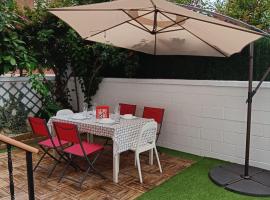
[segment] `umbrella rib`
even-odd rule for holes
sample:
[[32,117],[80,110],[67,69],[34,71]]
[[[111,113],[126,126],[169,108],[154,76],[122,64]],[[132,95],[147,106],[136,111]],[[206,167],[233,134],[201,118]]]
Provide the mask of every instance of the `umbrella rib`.
[[163,13],[175,15],[183,17],[187,17],[191,19],[197,20],[199,21],[208,23],[216,25],[221,26],[228,28],[229,28],[241,31],[250,33],[264,36],[268,36],[266,34],[257,32],[255,31],[245,29],[241,28],[233,27],[228,25],[222,24],[220,24],[216,22],[211,22],[206,20],[200,19],[193,17],[188,16],[175,13],[166,11],[162,11]]
[[131,11],[152,11],[152,9],[141,8],[135,9],[119,9],[121,8],[115,9],[90,9],[76,8],[78,9],[72,8],[50,8],[52,9],[48,9],[48,11],[120,11],[124,10]]
[[[226,57],[228,57],[228,55],[224,52],[222,51],[218,48],[212,45],[206,41],[204,40],[200,37],[190,31],[186,28],[178,24],[176,24],[185,30],[189,33],[197,38],[201,41],[217,51],[221,54]],[[173,19],[161,12],[161,14],[169,19],[174,22],[175,22]]]
[[[193,6],[188,5],[178,4],[181,6],[194,11],[205,12],[208,14],[212,15],[213,18],[216,18],[221,20],[227,22],[228,19],[229,21],[229,22],[235,25],[242,26],[246,26],[244,27],[251,30],[253,29],[255,31],[260,32],[264,34],[269,37],[270,35],[266,32],[252,25],[246,23],[246,22],[236,19],[233,18],[222,14],[221,13],[217,13],[207,10]],[[176,5],[178,5],[177,3]]]
[[154,0],[150,0],[150,1],[152,4],[154,8],[156,8],[156,4],[152,1]]
[[148,33],[151,33],[149,31],[135,24],[130,23],[132,22],[126,22],[129,24],[136,27],[137,28],[138,28]]
[[146,14],[138,16],[139,17],[134,18],[127,12],[125,10],[121,10],[127,15],[129,15],[127,16],[131,18],[130,22],[131,21],[134,20],[135,21],[148,31],[150,33],[152,32],[144,25],[138,21],[136,20],[141,17],[149,14],[155,12],[153,10],[150,12]]
[[204,40],[200,37],[193,33],[187,29],[183,27],[183,29],[190,33],[192,35],[199,39],[199,40],[203,42],[220,53],[224,56],[227,57],[229,57],[227,54],[215,46],[212,45]]
[[156,33],[157,27],[157,16],[158,12],[159,11],[155,10],[154,15],[154,21],[153,26],[152,33]]
[[[146,15],[151,13],[154,11],[150,11],[150,12],[144,14],[137,17],[133,19],[131,19],[127,21],[125,21],[121,23],[111,27],[103,30],[99,32],[92,35],[88,36],[83,39],[86,39],[92,37],[93,37],[104,32],[112,29],[122,25],[126,23],[128,23],[133,20]],[[149,31],[148,28],[147,30]]]
[[[177,25],[182,22],[187,20],[189,18],[185,18],[187,19],[184,19],[178,22],[174,21],[173,24],[172,24],[157,31],[156,33],[159,33],[166,29],[171,27],[175,25]],[[169,32],[168,30],[167,32]]]
[[172,30],[162,31],[158,31],[157,34],[167,33],[168,32],[172,32],[184,30],[184,28],[181,28]]

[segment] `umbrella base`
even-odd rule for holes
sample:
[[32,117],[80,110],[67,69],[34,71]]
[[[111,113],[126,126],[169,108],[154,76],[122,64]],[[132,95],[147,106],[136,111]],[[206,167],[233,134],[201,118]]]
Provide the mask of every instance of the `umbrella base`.
[[251,196],[270,196],[270,171],[254,167],[249,167],[249,177],[244,177],[243,175],[244,171],[244,167],[243,165],[235,164],[226,164],[228,165],[224,165],[218,166],[212,169],[209,173],[209,178],[216,184],[228,190],[238,193]]

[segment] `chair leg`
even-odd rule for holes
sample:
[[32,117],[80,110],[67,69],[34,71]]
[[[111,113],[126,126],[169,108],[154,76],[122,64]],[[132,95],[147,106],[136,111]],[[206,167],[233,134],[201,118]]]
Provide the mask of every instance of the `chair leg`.
[[47,155],[49,155],[53,160],[58,161],[58,159],[52,155],[47,151],[47,153],[46,151]]
[[134,165],[136,168],[137,165],[137,161],[136,163],[137,158],[136,160],[136,153],[134,156]]
[[160,134],[160,133],[157,133],[156,142],[157,144]]
[[91,163],[93,165],[94,165],[96,161],[101,155],[104,151],[105,150],[101,150],[101,151],[97,153],[95,157]]
[[56,160],[48,175],[47,178],[51,177],[52,173],[53,173],[59,163],[61,163],[61,158],[62,160],[61,156],[60,158],[57,162]]
[[35,171],[45,156],[46,154],[46,152],[44,152],[42,156],[40,158],[33,170],[34,171]]
[[[72,156],[70,153],[69,155],[58,153],[60,157],[60,161],[62,158],[64,161],[69,162],[72,157]],[[70,164],[72,168],[73,167],[75,170],[79,170],[78,169],[82,171],[83,171],[80,167],[80,166],[73,162],[73,159]]]
[[75,171],[79,170],[84,171],[79,165],[75,163],[73,157],[72,159],[72,154],[62,154],[62,156],[61,156],[67,163],[70,162],[70,166],[74,168]]
[[51,169],[50,168],[49,173],[47,177],[48,178],[51,176],[55,169],[57,165],[57,164],[61,163],[62,156],[60,154],[60,158],[58,159],[57,159],[48,152],[48,150],[41,146],[41,150],[42,149],[44,153],[43,154],[34,168],[33,171],[35,171],[38,167],[45,156],[48,155],[55,160],[55,162]]
[[91,169],[91,167],[88,167],[88,168],[85,173],[81,179],[80,183],[79,184],[80,190],[82,186],[84,181],[86,180],[86,178],[88,175]]
[[149,165],[153,165],[153,149],[152,149],[150,150],[149,151]]
[[101,178],[105,179],[107,178],[103,175],[97,170],[92,166],[91,165],[91,169],[95,172],[94,173],[100,176]]
[[40,146],[43,151],[49,156],[56,161],[58,161],[58,159],[54,157],[54,156],[49,153],[49,150],[44,148],[45,147]]
[[64,176],[67,169],[72,162],[72,159],[69,160],[69,161],[65,166],[59,178],[58,183],[60,183]]
[[154,148],[157,160],[160,172],[161,174],[162,172],[162,170],[159,158],[158,152],[156,146]]
[[94,163],[98,157],[99,157],[102,152],[102,151],[98,153],[92,162],[90,160],[87,156],[86,159],[86,160],[89,166],[89,167],[93,172],[94,173],[98,175],[104,179],[106,179],[106,177],[102,175],[99,171],[95,169],[94,164]]
[[139,175],[140,183],[143,183],[141,169],[140,161],[139,154],[138,153],[134,153],[136,154],[136,159],[138,171]]

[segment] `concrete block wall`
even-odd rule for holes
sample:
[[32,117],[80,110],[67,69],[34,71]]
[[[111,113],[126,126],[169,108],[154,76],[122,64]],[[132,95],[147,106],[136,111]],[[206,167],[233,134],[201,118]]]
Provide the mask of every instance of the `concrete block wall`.
[[[159,141],[159,145],[170,148],[203,156],[211,157],[224,160],[240,163],[244,163],[246,120],[246,114],[247,106],[245,102],[247,95],[247,82],[229,81],[209,81],[187,80],[135,79],[119,79],[105,78],[102,83],[93,101],[99,104],[107,104],[113,107],[119,102],[139,105],[136,115],[141,116],[144,106],[162,107],[166,109],[162,131]],[[252,130],[250,157],[252,165],[268,169],[270,169],[270,83],[264,83],[261,89],[254,98],[253,105]]]

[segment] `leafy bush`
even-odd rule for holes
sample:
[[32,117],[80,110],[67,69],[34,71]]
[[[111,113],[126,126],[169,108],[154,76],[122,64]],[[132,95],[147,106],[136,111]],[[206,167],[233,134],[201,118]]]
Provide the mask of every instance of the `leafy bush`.
[[16,100],[15,96],[11,96],[8,101],[5,101],[3,106],[0,106],[0,130],[5,131],[3,132],[8,131],[12,134],[15,134],[27,132],[27,124],[26,122],[29,112],[25,107],[23,103],[22,104],[23,95],[21,92]]
[[217,10],[222,13],[230,16],[243,21],[247,23],[251,24],[259,28],[267,31],[270,27],[270,1],[268,0],[223,0],[219,0],[216,4]]
[[19,16],[19,14],[16,9],[16,5],[13,0],[2,0],[0,6],[0,53],[0,74],[1,74],[18,69],[22,70],[23,69],[32,69],[36,66],[36,61],[29,49],[28,49],[26,44],[21,38],[17,31],[17,30],[22,28],[24,22],[23,18]]
[[55,115],[57,111],[61,109],[61,106],[56,102],[55,101],[53,95],[54,88],[53,83],[49,82],[45,77],[44,74],[32,74],[30,77],[30,82],[33,90],[34,90],[42,97],[41,102],[42,100],[42,107],[37,114],[37,116],[43,118],[47,120],[51,117]]

